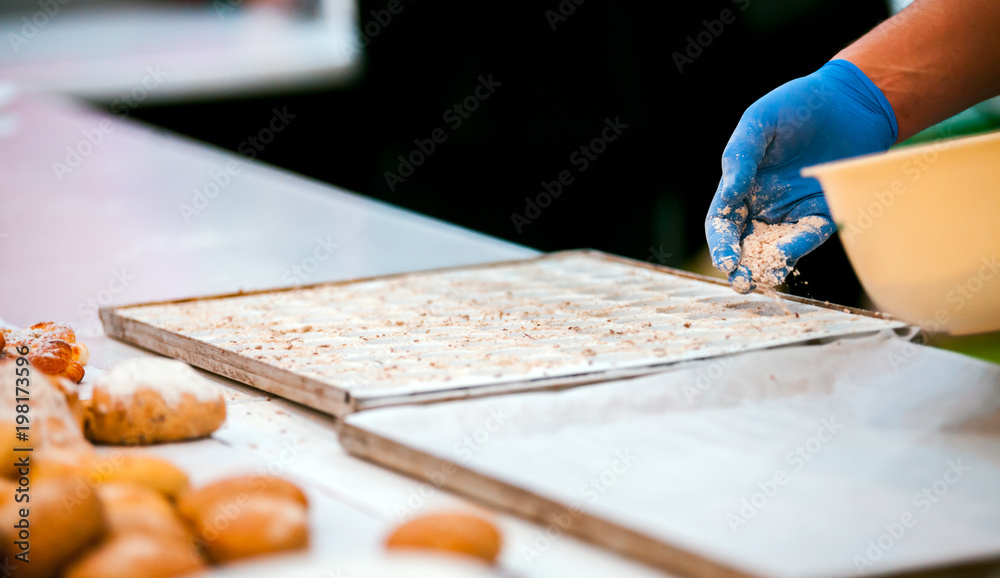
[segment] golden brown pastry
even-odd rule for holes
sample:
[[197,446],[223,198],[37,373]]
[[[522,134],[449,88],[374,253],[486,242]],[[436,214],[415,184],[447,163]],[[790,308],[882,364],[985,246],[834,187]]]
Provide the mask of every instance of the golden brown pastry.
[[491,564],[495,562],[502,545],[501,533],[492,523],[480,517],[465,513],[435,513],[416,518],[401,525],[387,538],[386,546],[390,549],[423,549],[440,550],[464,554],[479,558]]
[[195,517],[198,512],[203,512],[219,502],[241,503],[258,496],[269,496],[291,500],[306,508],[308,504],[306,496],[295,484],[278,477],[262,475],[248,475],[223,479],[186,493],[177,501],[177,506],[182,516],[190,519]]
[[17,348],[27,346],[29,350],[26,356],[33,366],[40,371],[49,375],[64,377],[78,383],[84,378],[84,368],[89,358],[89,352],[85,345],[76,342],[76,336],[72,329],[65,325],[52,322],[41,322],[28,328],[15,330],[5,329],[0,332],[5,343],[8,356],[18,356]]
[[95,452],[91,451],[84,452],[67,450],[49,450],[33,456],[30,477],[33,482],[37,481],[67,478],[82,480],[84,485],[90,487],[94,486],[98,481],[88,477],[92,472],[95,461],[99,459]]
[[116,534],[70,563],[63,574],[64,578],[165,578],[173,576],[184,575],[203,569],[205,565],[193,544],[182,538],[142,533]]
[[292,551],[307,548],[309,541],[308,517],[306,508],[291,500],[269,496],[257,496],[244,505],[231,508],[232,504],[221,502],[198,514],[190,521],[199,542],[214,562],[221,563],[248,557]]
[[[106,528],[102,507],[99,500],[94,492],[77,492],[77,480],[66,478],[30,483],[30,505],[10,499],[5,500],[0,507],[0,532],[11,564],[18,567],[15,576],[28,578],[52,576],[67,562],[89,545],[96,542],[104,535]],[[28,530],[28,564],[15,556],[23,554],[19,524],[23,524],[20,510],[29,507]]]
[[174,500],[188,488],[189,482],[186,473],[170,462],[159,457],[141,454],[125,454],[117,452],[109,456],[98,459],[91,465],[91,474],[87,477],[100,483],[126,483],[142,486],[158,492],[168,499]]
[[211,559],[218,563],[259,555],[303,549],[308,546],[309,532],[306,500],[302,491],[289,482],[277,478],[262,476],[245,476],[220,481],[182,495],[178,502],[178,509]]
[[97,489],[98,496],[104,508],[109,533],[127,535],[140,533],[190,541],[191,535],[175,509],[163,494],[150,488],[129,483],[112,482],[100,485]]
[[17,462],[20,457],[23,457],[24,452],[19,452],[14,449],[18,446],[25,446],[25,444],[18,441],[16,437],[16,424],[12,421],[0,421],[0,477],[16,479],[19,476]]
[[87,410],[85,429],[88,438],[96,442],[131,445],[176,441],[205,437],[220,427],[225,419],[225,403],[222,394],[212,382],[204,378],[188,365],[178,361],[153,358],[136,358],[119,363],[96,380],[90,405]]

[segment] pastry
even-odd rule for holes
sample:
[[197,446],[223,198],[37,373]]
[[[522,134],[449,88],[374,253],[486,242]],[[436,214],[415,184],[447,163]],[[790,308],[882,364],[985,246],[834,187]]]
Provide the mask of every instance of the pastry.
[[[0,508],[0,533],[2,533],[3,545],[11,565],[17,567],[16,577],[46,577],[55,575],[58,569],[89,545],[98,541],[107,531],[101,503],[94,492],[77,493],[76,481],[69,478],[47,480],[43,482],[32,482],[30,490],[30,507],[6,496]],[[29,516],[26,520],[21,514],[25,507],[29,507]],[[27,564],[16,556],[25,554],[26,546]],[[27,524],[28,529],[19,529],[18,524]]]
[[174,500],[189,487],[187,474],[169,461],[151,455],[115,453],[107,457],[95,461],[92,466],[93,478],[99,483],[124,483],[137,485],[156,491],[169,500]]
[[101,484],[97,489],[98,496],[104,508],[108,529],[111,534],[127,535],[140,533],[190,541],[191,537],[185,525],[173,506],[162,493],[147,487],[128,483],[114,483]]
[[[83,437],[78,416],[80,407],[74,391],[69,397],[62,392],[71,389],[72,385],[43,374],[34,367],[19,365],[13,360],[0,361],[0,416],[18,423],[22,415],[29,421],[25,424],[15,423],[30,428],[22,431],[29,438],[18,445],[33,446],[34,456],[54,448],[86,453],[92,450],[91,444]],[[28,404],[22,403],[26,391],[30,400]],[[26,412],[20,410],[26,406],[31,408]],[[16,431],[13,426],[7,425],[11,431]],[[7,451],[6,445],[0,450]]]
[[223,396],[216,386],[185,363],[173,360],[153,358],[138,358],[121,362],[95,380],[91,403],[86,412],[85,431],[88,438],[95,442],[130,445],[177,441],[208,436],[222,425],[225,419],[225,404]]
[[501,549],[502,543],[500,532],[491,522],[475,515],[463,513],[435,513],[419,517],[400,525],[388,538],[386,543],[387,549],[421,549],[440,550],[464,554],[479,558],[489,563],[494,563]]
[[219,481],[204,488],[187,493],[178,500],[178,510],[187,521],[196,538],[214,562],[219,563],[254,556],[302,549],[308,546],[309,534],[306,500],[304,494],[291,483],[271,477],[259,476],[247,476]]
[[64,578],[164,578],[181,575],[186,575],[204,569],[204,563],[196,549],[189,541],[180,538],[142,533],[115,534],[68,565],[63,574]]
[[43,322],[24,329],[4,329],[0,331],[4,345],[0,350],[5,350],[9,357],[19,356],[18,348],[26,346],[28,350],[26,356],[33,366],[45,374],[64,377],[78,384],[83,378],[85,373],[84,368],[89,359],[89,351],[84,344],[76,342],[75,332],[66,325],[50,322]]
[[204,511],[219,502],[243,502],[257,496],[270,496],[294,501],[304,507],[308,506],[306,495],[294,484],[279,477],[260,475],[247,475],[223,479],[184,494],[178,501],[178,509],[183,516],[192,518],[200,511]]

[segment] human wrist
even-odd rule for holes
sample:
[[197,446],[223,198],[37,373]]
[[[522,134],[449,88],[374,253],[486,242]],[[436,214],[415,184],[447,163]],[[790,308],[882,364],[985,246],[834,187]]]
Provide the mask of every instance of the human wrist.
[[867,62],[861,58],[849,58],[844,49],[823,66],[840,68],[840,76],[849,75],[851,86],[859,90],[866,99],[870,100],[871,105],[881,112],[888,124],[892,134],[889,144],[902,141],[919,131],[911,128],[913,124],[907,97],[910,93],[900,87],[904,84],[890,67],[883,67]]

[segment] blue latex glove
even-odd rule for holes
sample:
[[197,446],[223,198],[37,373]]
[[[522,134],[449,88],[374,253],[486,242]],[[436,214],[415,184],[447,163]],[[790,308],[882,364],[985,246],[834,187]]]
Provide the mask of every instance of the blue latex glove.
[[817,247],[834,232],[835,226],[817,180],[800,176],[800,169],[815,164],[888,149],[898,137],[897,121],[891,106],[883,94],[860,69],[846,60],[833,60],[810,75],[786,83],[759,99],[745,111],[723,154],[722,163],[723,175],[706,218],[706,234],[714,266],[729,276],[730,285],[740,292],[749,292],[755,287],[749,270],[741,260],[740,240],[752,232],[754,220],[769,224],[794,223],[807,216],[821,217],[823,226],[809,227],[778,242],[778,248],[788,257],[785,266],[767,273],[769,278],[783,280],[799,259]]

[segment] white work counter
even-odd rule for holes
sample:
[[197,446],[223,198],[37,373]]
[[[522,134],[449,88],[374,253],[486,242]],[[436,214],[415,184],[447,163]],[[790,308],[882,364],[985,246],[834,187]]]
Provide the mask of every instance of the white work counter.
[[[0,107],[0,315],[8,324],[25,325],[44,320],[65,321],[75,326],[92,351],[88,380],[118,360],[150,354],[102,336],[94,306],[181,297],[384,274],[394,272],[520,258],[536,254],[531,250],[376,202],[229,153],[87,109],[69,101],[15,97]],[[378,555],[384,537],[397,522],[402,507],[419,513],[463,503],[452,495],[347,455],[340,445],[329,417],[220,378],[227,385],[228,415],[226,425],[209,440],[144,448],[175,460],[197,483],[238,472],[270,471],[302,482],[312,500],[313,556],[335,558]],[[539,527],[505,515],[496,516],[507,540],[501,565],[520,576],[652,576],[653,570],[563,535],[549,541]],[[205,192],[228,168],[239,168],[212,199],[186,220],[178,206],[194,204],[195,189]],[[70,173],[56,169],[52,163],[67,163],[67,146],[82,156]],[[332,561],[325,576],[350,575],[350,569]],[[521,547],[544,548],[544,555],[526,562]]]

